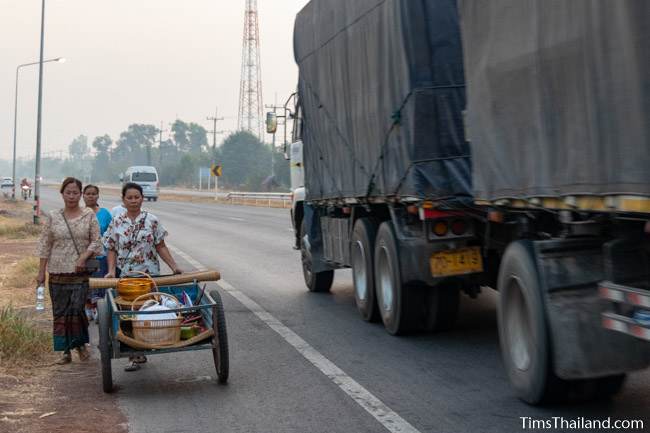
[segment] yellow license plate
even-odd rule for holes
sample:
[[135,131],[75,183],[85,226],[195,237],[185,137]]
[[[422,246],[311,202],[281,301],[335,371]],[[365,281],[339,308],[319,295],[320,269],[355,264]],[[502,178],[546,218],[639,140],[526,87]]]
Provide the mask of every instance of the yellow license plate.
[[482,258],[479,247],[470,247],[461,249],[444,251],[432,254],[430,261],[431,272],[433,277],[440,277],[466,274],[482,272],[483,268]]

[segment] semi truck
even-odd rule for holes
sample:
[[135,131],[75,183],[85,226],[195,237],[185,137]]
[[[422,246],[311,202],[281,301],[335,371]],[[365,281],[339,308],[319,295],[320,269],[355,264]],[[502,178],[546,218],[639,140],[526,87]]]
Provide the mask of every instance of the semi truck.
[[650,67],[646,51],[650,33],[643,20],[650,15],[650,4],[642,1],[444,0],[311,0],[295,18],[294,49],[299,71],[298,91],[291,112],[294,119],[290,150],[293,196],[291,216],[307,289],[316,292],[329,292],[336,269],[352,268],[355,301],[361,317],[368,322],[381,320],[387,332],[396,335],[420,330],[438,331],[452,328],[457,317],[461,292],[476,298],[486,286],[498,291],[498,332],[504,364],[515,393],[527,403],[538,404],[569,395],[588,397],[612,395],[621,389],[627,372],[646,368],[650,363]]

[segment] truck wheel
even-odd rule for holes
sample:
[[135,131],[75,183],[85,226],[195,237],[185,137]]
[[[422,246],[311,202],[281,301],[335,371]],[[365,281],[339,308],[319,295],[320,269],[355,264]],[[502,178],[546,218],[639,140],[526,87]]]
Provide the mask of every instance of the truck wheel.
[[550,345],[545,311],[537,268],[534,261],[531,242],[517,241],[509,245],[503,257],[498,278],[498,288],[500,295],[498,306],[498,326],[502,356],[511,383],[518,397],[531,404],[538,404],[555,394],[553,388],[559,380],[552,372],[550,358]]
[[432,288],[426,287],[422,288],[427,291],[428,297],[428,310],[426,316],[425,329],[432,332],[449,330],[453,328],[456,322],[458,316],[460,300],[460,291],[458,285],[454,282],[440,284]]
[[393,230],[392,222],[386,221],[381,224],[376,238],[374,260],[376,296],[379,312],[387,332],[392,335],[399,335],[417,328],[418,322],[421,322],[421,315],[416,313],[418,309],[416,288],[410,288],[403,284],[401,280],[397,242]]
[[329,292],[333,283],[334,271],[330,270],[316,273],[312,271],[312,260],[310,251],[305,244],[304,239],[306,232],[304,221],[301,224],[301,257],[304,280],[310,292]]
[[106,299],[99,299],[97,303],[99,342],[99,346],[102,374],[102,385],[104,393],[110,393],[113,389],[111,358],[111,342],[110,337],[111,317],[108,304]]
[[374,221],[368,218],[359,218],[355,224],[352,235],[352,239],[350,255],[353,273],[355,299],[358,310],[364,320],[371,322],[377,321],[379,317],[375,293],[374,274],[374,253],[375,241],[377,229]]

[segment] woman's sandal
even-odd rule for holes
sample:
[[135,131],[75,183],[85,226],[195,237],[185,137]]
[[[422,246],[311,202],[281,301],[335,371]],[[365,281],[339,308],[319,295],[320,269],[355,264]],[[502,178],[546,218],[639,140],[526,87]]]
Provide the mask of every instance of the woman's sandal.
[[129,363],[124,369],[125,371],[130,372],[139,370],[141,368],[140,364],[143,364],[147,362],[147,360],[146,356],[142,355],[138,356],[129,357]]
[[81,347],[77,347],[76,350],[78,354],[80,360],[84,362],[89,360],[90,356],[88,349],[84,346]]
[[68,364],[72,362],[72,357],[70,353],[64,353],[56,362],[55,360],[55,364],[59,365],[63,365]]
[[131,372],[139,370],[141,368],[139,363],[138,365],[138,363],[134,361],[130,361],[128,365],[126,367],[125,365],[124,371],[129,372]]

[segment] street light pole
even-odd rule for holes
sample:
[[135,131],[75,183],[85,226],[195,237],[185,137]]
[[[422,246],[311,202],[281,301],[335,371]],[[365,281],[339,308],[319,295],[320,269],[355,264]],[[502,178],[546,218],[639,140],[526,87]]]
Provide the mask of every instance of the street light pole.
[[41,143],[42,121],[42,98],[43,76],[44,37],[45,13],[45,0],[42,0],[41,32],[40,39],[39,75],[37,122],[36,153],[35,161],[34,198],[35,200],[33,221],[35,225],[39,225],[40,209],[40,179],[41,163],[40,159],[41,155]]
[[[15,90],[14,124],[13,137],[13,155],[12,176],[13,182],[12,199],[15,199],[16,171],[16,152],[17,130],[18,100],[19,78],[19,72],[21,68],[28,66],[36,65],[41,62],[33,62],[29,63],[18,65],[16,69]],[[49,59],[42,62],[44,63],[53,62],[57,62],[61,63],[65,61],[65,59],[61,57],[62,58],[57,58]]]

